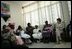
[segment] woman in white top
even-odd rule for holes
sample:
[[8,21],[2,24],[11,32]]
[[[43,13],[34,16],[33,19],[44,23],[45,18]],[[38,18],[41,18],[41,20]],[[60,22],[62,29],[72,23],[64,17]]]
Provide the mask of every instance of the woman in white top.
[[26,34],[23,29],[20,34],[22,38],[26,38],[24,39],[29,38],[30,38],[30,35]]
[[56,28],[56,39],[57,43],[60,43],[61,38],[61,34],[63,31],[63,27],[64,27],[62,23],[60,18],[57,19]]
[[37,25],[35,25],[35,29],[33,31],[33,35],[32,35],[34,39],[41,39],[42,38],[42,34],[39,29]]
[[30,43],[31,43],[30,39],[29,41],[30,35],[26,34],[20,25],[19,27],[18,25],[18,29],[17,29],[19,32],[19,34],[23,40],[27,43],[27,42]]
[[18,32],[18,36],[19,35],[23,38],[30,38],[30,36],[24,32],[24,31],[21,26],[18,26],[18,29],[15,31]]

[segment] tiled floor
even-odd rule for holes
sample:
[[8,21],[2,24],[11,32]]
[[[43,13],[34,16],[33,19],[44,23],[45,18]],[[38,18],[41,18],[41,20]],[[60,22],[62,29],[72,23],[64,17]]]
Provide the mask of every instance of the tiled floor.
[[34,43],[30,45],[28,45],[30,49],[31,48],[71,48],[71,42],[68,42],[59,44],[53,43]]

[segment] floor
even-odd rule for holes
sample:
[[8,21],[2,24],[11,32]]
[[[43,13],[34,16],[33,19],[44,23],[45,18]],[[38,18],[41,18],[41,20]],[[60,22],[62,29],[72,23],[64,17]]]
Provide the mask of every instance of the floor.
[[43,43],[37,42],[39,43],[34,43],[30,45],[28,45],[30,49],[31,48],[71,48],[71,42],[64,42],[60,44],[52,43]]

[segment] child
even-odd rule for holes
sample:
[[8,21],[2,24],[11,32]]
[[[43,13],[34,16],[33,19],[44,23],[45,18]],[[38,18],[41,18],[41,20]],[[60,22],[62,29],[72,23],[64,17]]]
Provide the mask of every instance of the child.
[[[34,31],[33,29],[33,34],[32,35],[34,39],[38,39],[38,40],[42,38],[42,34],[37,25],[36,24]],[[36,41],[37,43],[37,40]]]
[[61,34],[63,31],[63,25],[60,18],[57,19],[56,28],[56,40],[59,45],[61,38]]

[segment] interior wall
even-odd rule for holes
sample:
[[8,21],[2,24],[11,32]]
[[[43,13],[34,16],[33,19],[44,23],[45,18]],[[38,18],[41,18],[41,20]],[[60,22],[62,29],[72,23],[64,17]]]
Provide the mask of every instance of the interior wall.
[[2,18],[1,20],[1,28],[5,23],[7,26],[9,22],[12,23],[14,22],[15,24],[15,29],[19,26],[17,25],[21,25],[23,28],[23,18],[21,10],[22,9],[20,5],[16,3],[11,2],[13,3],[6,1],[1,1],[10,5],[10,13],[11,17],[9,21],[5,22],[4,22]]
[[[10,5],[10,9],[11,17],[9,21],[5,22],[4,21],[1,17],[1,28],[4,24],[8,24],[10,22],[14,22],[15,24],[15,29],[19,26],[17,25],[21,25],[25,30],[24,26],[25,28],[24,23],[24,17],[22,13],[22,5],[23,7],[22,3],[25,4],[22,2],[23,3],[19,2],[21,3],[17,2],[18,3],[14,2],[9,2],[11,1],[7,2],[9,1],[4,1],[2,2],[6,3]],[[63,1],[61,1],[61,6],[63,10],[63,12],[62,10],[64,19],[66,25],[69,23],[70,19],[68,10],[68,6],[65,0],[65,2]],[[40,28],[42,29],[41,25]]]

